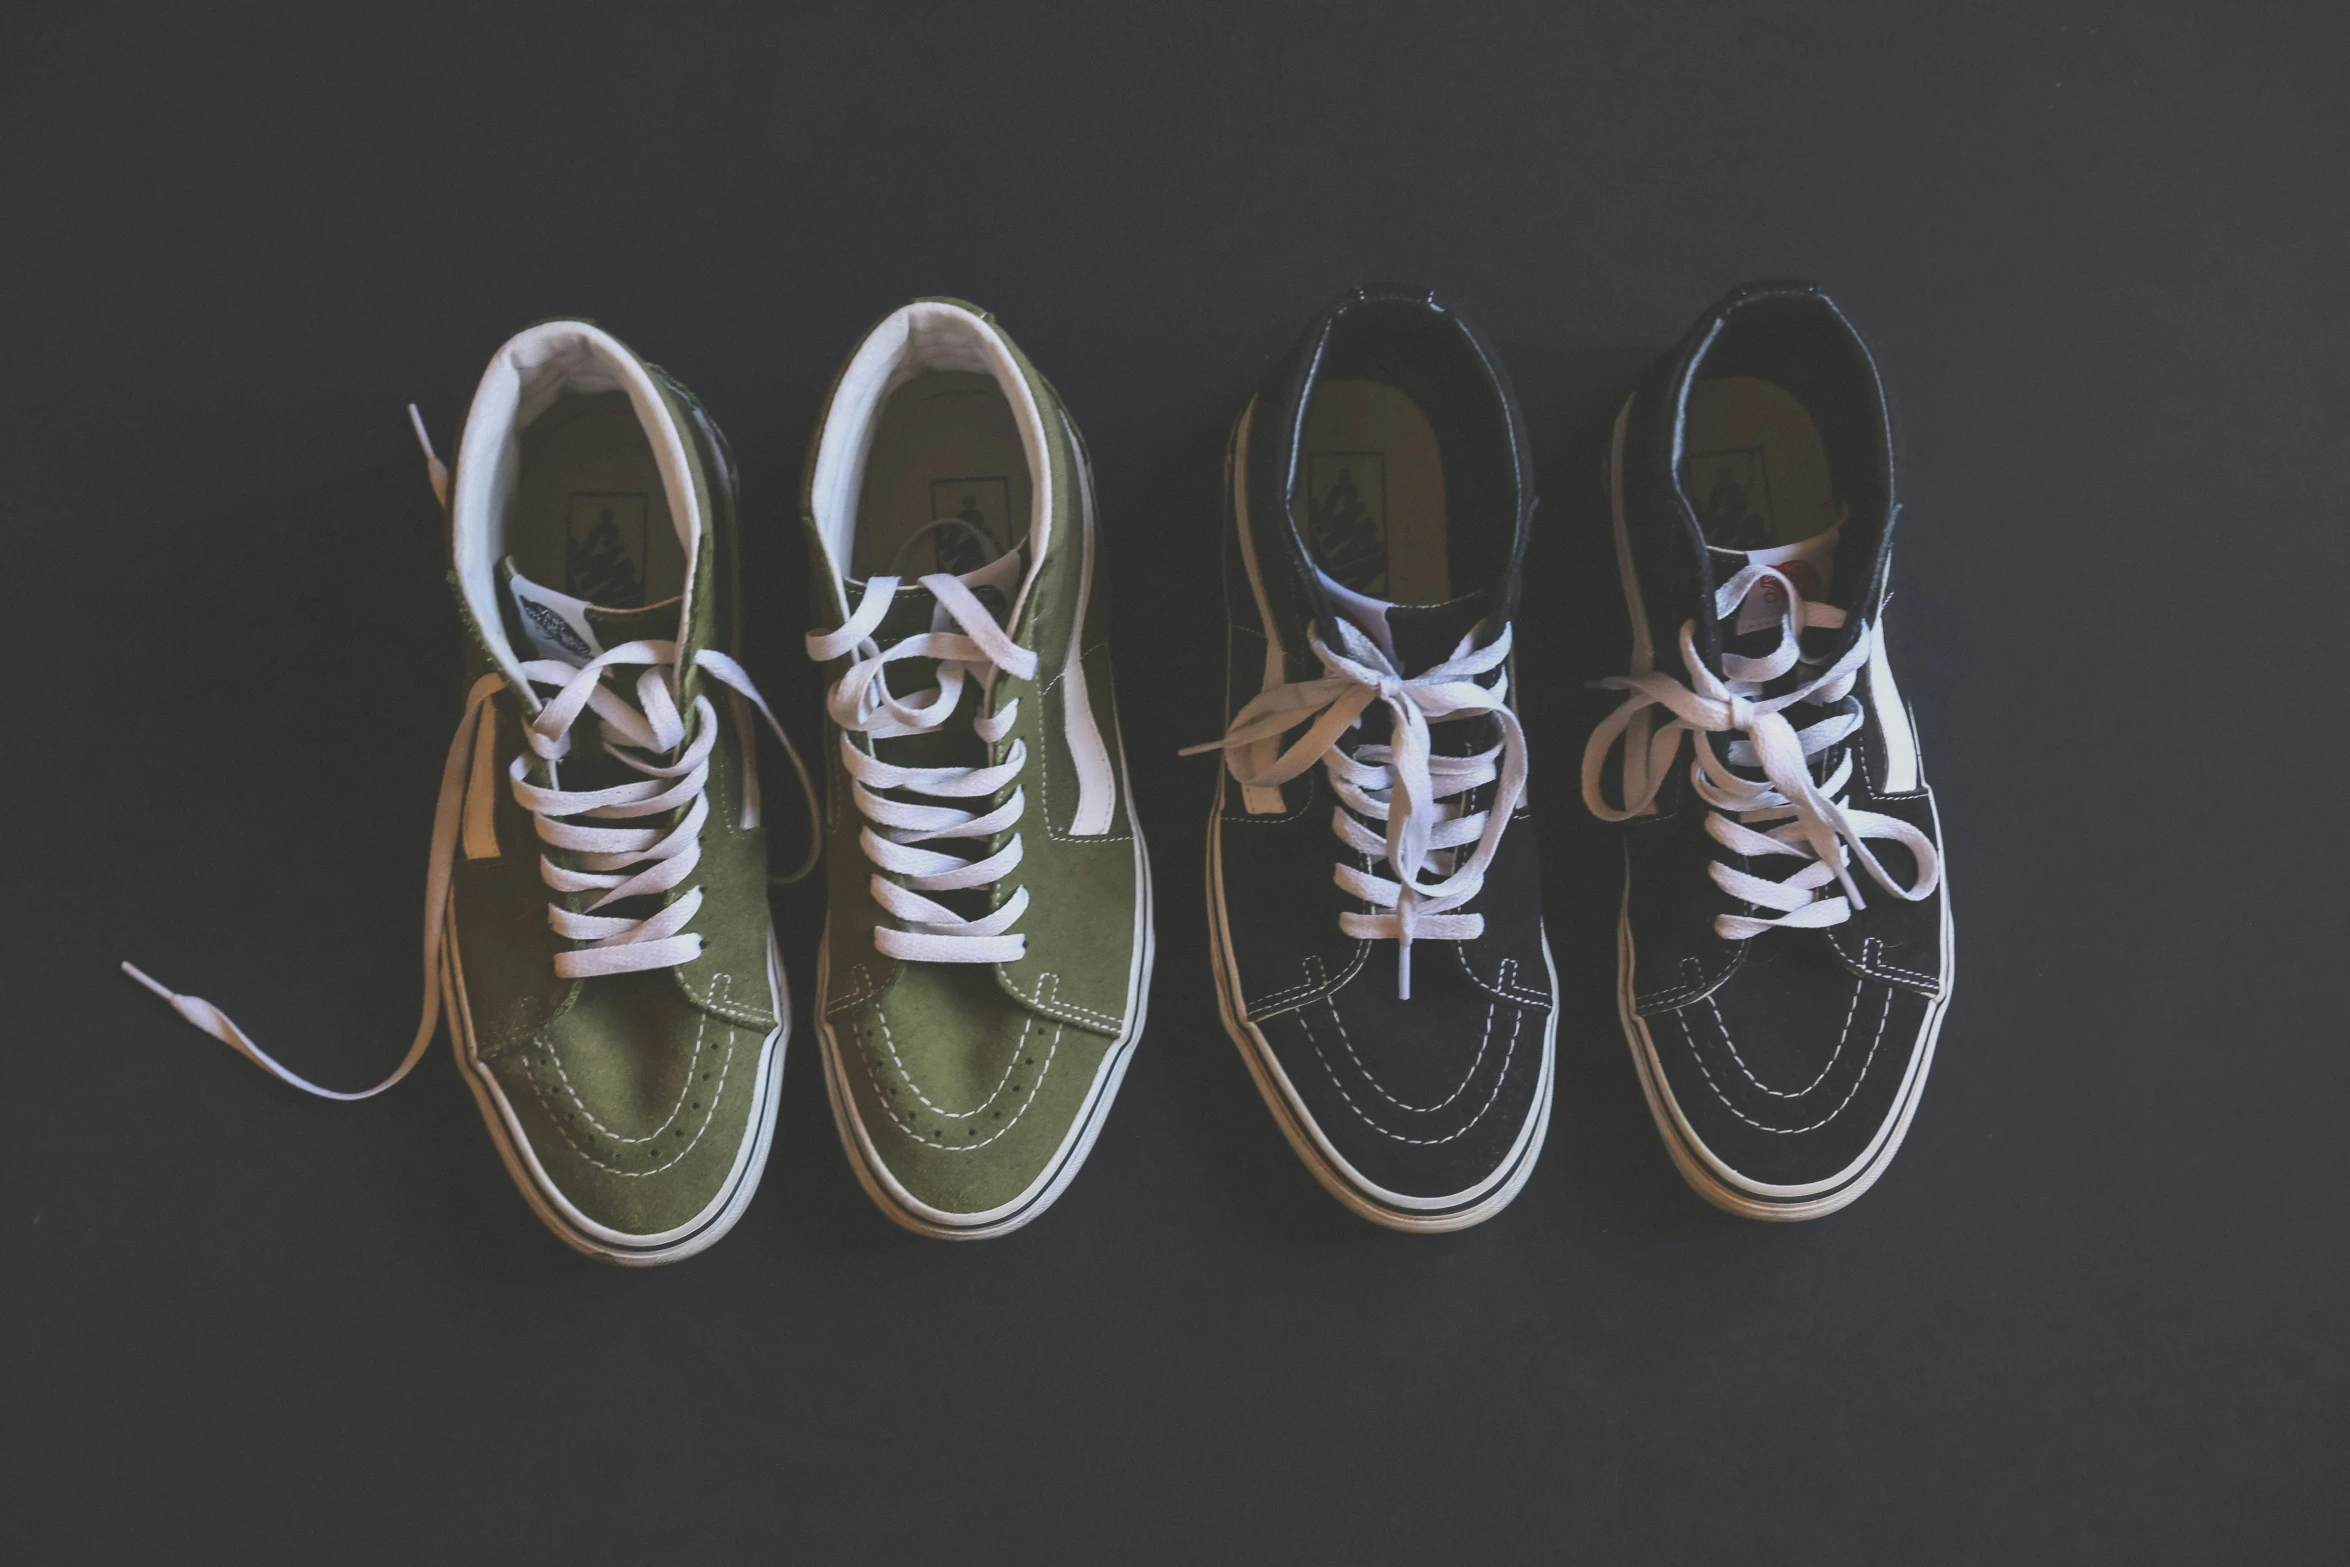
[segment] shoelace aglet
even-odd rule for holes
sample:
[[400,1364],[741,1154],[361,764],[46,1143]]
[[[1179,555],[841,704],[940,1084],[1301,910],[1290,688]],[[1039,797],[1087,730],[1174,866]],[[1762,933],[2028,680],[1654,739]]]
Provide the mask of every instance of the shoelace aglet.
[[244,1048],[226,1034],[213,1020],[221,1015],[204,999],[175,992],[129,962],[124,960],[120,965],[124,973],[163,1000],[183,1019],[199,1029],[240,1049]]
[[130,962],[124,960],[120,965],[122,972],[158,996],[176,1007],[181,998],[178,994],[159,982]]
[[1411,957],[1412,941],[1407,934],[1398,943],[1398,1000],[1407,1000],[1411,999]]
[[437,499],[444,507],[448,501],[448,469],[435,451],[417,405],[410,403],[407,410],[415,436],[428,465],[428,478]]
[[206,1001],[171,990],[127,960],[119,965],[125,974],[163,1000],[185,1021],[202,1031],[248,1054],[253,1052],[230,1035],[234,1027]]

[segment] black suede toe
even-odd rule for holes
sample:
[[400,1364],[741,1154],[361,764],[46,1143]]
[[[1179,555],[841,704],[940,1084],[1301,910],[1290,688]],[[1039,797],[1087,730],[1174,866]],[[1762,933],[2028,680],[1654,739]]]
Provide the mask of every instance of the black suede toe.
[[1477,988],[1457,963],[1430,964],[1407,1008],[1374,992],[1393,977],[1360,973],[1352,983],[1260,1024],[1299,1108],[1358,1180],[1391,1194],[1428,1201],[1465,1200],[1506,1172],[1541,1090],[1550,1005],[1511,1000]]

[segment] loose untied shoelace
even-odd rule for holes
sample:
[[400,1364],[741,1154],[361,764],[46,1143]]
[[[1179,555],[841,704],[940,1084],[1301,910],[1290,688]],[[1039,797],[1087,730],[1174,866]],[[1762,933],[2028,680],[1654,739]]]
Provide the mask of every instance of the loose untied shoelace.
[[[1841,801],[1855,768],[1854,748],[1846,746],[1825,779],[1813,778],[1811,759],[1849,739],[1864,723],[1856,704],[1847,701],[1882,629],[1865,626],[1842,656],[1793,690],[1765,699],[1762,691],[1801,662],[1801,630],[1844,626],[1845,610],[1805,600],[1785,573],[1770,565],[1750,565],[1718,587],[1714,606],[1717,619],[1728,619],[1765,575],[1776,579],[1783,595],[1780,643],[1762,658],[1724,654],[1722,678],[1709,671],[1694,646],[1694,622],[1685,622],[1678,637],[1688,683],[1656,671],[1609,678],[1599,684],[1631,693],[1592,733],[1583,758],[1582,789],[1588,809],[1603,820],[1625,821],[1651,806],[1686,733],[1692,738],[1691,782],[1710,807],[1705,828],[1714,841],[1741,857],[1793,856],[1806,863],[1776,882],[1716,860],[1708,866],[1712,881],[1731,898],[1778,913],[1776,918],[1724,913],[1713,924],[1723,939],[1746,940],[1774,928],[1821,928],[1841,923],[1866,904],[1848,866],[1856,859],[1872,880],[1897,897],[1916,902],[1933,894],[1939,881],[1939,856],[1929,836],[1895,817],[1849,808]],[[1912,854],[1918,874],[1912,887],[1899,886],[1867,846],[1868,839],[1897,841]],[[1625,747],[1624,805],[1609,806],[1600,779],[1607,756],[1620,739]],[[1785,713],[1798,704],[1824,709],[1826,715],[1798,730]],[[1648,734],[1652,706],[1665,708],[1672,720]],[[1710,737],[1720,732],[1737,736],[1718,754]],[[1763,781],[1740,776],[1733,767],[1758,768]],[[1842,891],[1822,895],[1831,882]]]
[[[532,660],[517,666],[532,686],[556,692],[524,726],[525,741],[551,777],[548,785],[531,784],[523,756],[510,763],[508,785],[544,844],[575,856],[575,868],[541,854],[540,878],[557,893],[600,893],[582,912],[551,902],[548,921],[558,934],[580,944],[553,959],[559,977],[577,979],[679,966],[700,956],[705,939],[687,929],[703,900],[695,886],[648,917],[632,918],[596,912],[624,899],[661,895],[687,882],[700,861],[700,832],[708,820],[707,781],[719,717],[708,696],[696,694],[690,727],[677,708],[678,643],[642,639],[618,646],[578,668],[556,660]],[[422,1009],[410,1050],[388,1077],[367,1089],[348,1093],[316,1085],[269,1056],[225,1013],[201,997],[175,992],[126,961],[123,972],[168,1002],[186,1021],[232,1047],[281,1080],[314,1096],[345,1101],[369,1098],[398,1084],[420,1061],[437,1031],[443,1000],[440,969],[453,860],[461,841],[468,858],[496,857],[494,696],[506,683],[494,673],[473,684],[448,751],[435,813],[424,904]],[[810,847],[801,865],[781,882],[797,882],[813,868],[823,843],[813,783],[797,749],[740,663],[720,652],[697,651],[693,666],[752,704],[782,744],[799,781],[809,812]],[[599,790],[566,791],[555,781],[580,717],[592,711],[602,727],[602,750],[644,779]],[[760,808],[752,729],[742,717],[743,827],[757,826]],[[662,815],[682,807],[685,813],[673,828],[595,825]],[[633,706],[606,682],[628,668],[639,668]],[[436,491],[445,497],[447,475],[416,422]]]
[[[1222,740],[1184,748],[1185,755],[1221,750],[1233,778],[1246,787],[1279,787],[1322,761],[1338,798],[1332,825],[1341,842],[1373,862],[1384,857],[1394,876],[1382,877],[1341,860],[1333,880],[1376,912],[1342,912],[1339,927],[1352,938],[1398,942],[1398,996],[1411,995],[1411,948],[1415,939],[1467,941],[1483,935],[1484,915],[1454,912],[1476,896],[1526,784],[1525,740],[1518,719],[1507,703],[1506,670],[1487,686],[1476,677],[1502,670],[1513,640],[1509,626],[1481,649],[1472,630],[1448,660],[1409,678],[1360,630],[1342,620],[1335,623],[1345,652],[1333,652],[1315,632],[1308,639],[1325,675],[1266,689],[1236,714]],[[1491,715],[1500,731],[1495,745],[1465,757],[1432,754],[1429,725]],[[1388,743],[1358,745],[1351,755],[1339,743],[1376,701],[1392,714]],[[1486,809],[1470,812],[1462,795],[1497,780],[1499,787]],[[1436,854],[1449,852],[1458,863],[1432,880]],[[1313,727],[1283,750],[1277,737],[1307,722]]]

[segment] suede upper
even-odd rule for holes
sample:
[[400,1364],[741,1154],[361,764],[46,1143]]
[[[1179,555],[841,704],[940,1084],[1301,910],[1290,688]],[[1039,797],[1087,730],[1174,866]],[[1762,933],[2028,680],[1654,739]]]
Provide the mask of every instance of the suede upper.
[[[1221,779],[1215,916],[1227,943],[1229,999],[1246,1020],[1242,1048],[1266,1052],[1293,1116],[1375,1206],[1394,1196],[1434,1204],[1471,1199],[1508,1174],[1512,1157],[1531,1158],[1527,1129],[1545,1110],[1554,986],[1544,946],[1538,867],[1529,806],[1521,799],[1478,892],[1461,910],[1485,919],[1478,938],[1415,942],[1410,999],[1400,997],[1398,943],[1347,936],[1339,916],[1371,908],[1332,880],[1341,861],[1384,876],[1384,862],[1354,852],[1333,834],[1333,784],[1318,763],[1273,792]],[[1499,366],[1471,328],[1421,290],[1373,289],[1353,291],[1325,310],[1262,383],[1237,429],[1225,552],[1229,718],[1272,683],[1321,677],[1308,630],[1335,644],[1338,613],[1296,519],[1304,411],[1332,367],[1406,389],[1442,433],[1459,601],[1387,610],[1388,629],[1406,674],[1441,662],[1473,628],[1486,647],[1511,623],[1534,499],[1523,431]],[[1437,752],[1466,756],[1495,745],[1496,721],[1483,715],[1430,726]],[[1374,703],[1342,750],[1388,741],[1389,715]],[[1500,786],[1488,782],[1467,794],[1463,811],[1490,809]],[[1268,632],[1283,656],[1268,661]]]
[[[1853,870],[1865,902],[1823,929],[1769,929],[1739,940],[1721,934],[1716,919],[1773,915],[1718,886],[1710,864],[1775,881],[1799,863],[1785,855],[1745,856],[1710,834],[1685,738],[1648,811],[1625,823],[1626,1003],[1672,1111],[1668,1135],[1706,1152],[1739,1188],[1818,1188],[1880,1169],[1894,1124],[1914,1101],[1947,987],[1947,900],[1937,891],[1911,902]],[[1844,613],[1841,626],[1806,629],[1793,683],[1880,638],[1834,713],[1858,713],[1858,728],[1810,761],[1817,780],[1852,755],[1844,808],[1905,821],[1939,848],[1939,825],[1881,638],[1896,517],[1891,428],[1875,365],[1843,314],[1810,284],[1765,282],[1734,290],[1638,382],[1626,408],[1613,480],[1656,669],[1685,680],[1678,640],[1685,624],[1706,670],[1720,678],[1726,653],[1754,658],[1776,643],[1777,628],[1741,635],[1717,613],[1716,587],[1744,566],[1744,555],[1709,542],[1685,480],[1692,386],[1705,377],[1749,377],[1791,393],[1816,424],[1843,509],[1827,601]],[[1899,843],[1876,839],[1870,848],[1903,886],[1916,886],[1920,867]],[[1897,752],[1911,777],[1892,787]]]
[[[1139,844],[1130,810],[1107,638],[1107,590],[1092,536],[1090,483],[1082,445],[1055,392],[984,313],[954,301],[919,301],[875,328],[875,335],[911,329],[980,334],[1002,350],[1038,412],[1046,472],[1036,476],[1046,546],[1027,540],[1029,571],[1006,630],[1037,658],[1033,679],[999,672],[990,692],[970,683],[955,714],[934,734],[882,739],[851,733],[846,742],[895,766],[1001,765],[1020,744],[1029,758],[1019,777],[987,799],[956,802],[979,813],[1022,794],[1021,819],[972,850],[992,855],[1020,836],[1021,862],[984,892],[984,907],[998,909],[1024,886],[1030,901],[1010,929],[1026,938],[1022,957],[985,963],[901,961],[875,946],[875,927],[901,925],[874,900],[875,865],[860,840],[865,827],[840,751],[843,730],[827,735],[829,907],[820,992],[836,1102],[853,1151],[893,1193],[884,1207],[921,1225],[958,1225],[1030,1201],[1060,1169],[1138,1026],[1149,937]],[[815,488],[827,428],[820,422],[803,513],[816,582],[813,624],[836,628],[865,588],[832,553]],[[1074,688],[1080,684],[1091,730],[1107,752],[1114,795],[1105,823],[1079,823],[1081,781],[1072,742]],[[874,636],[882,645],[929,630],[935,601],[918,583],[904,583]],[[913,658],[890,666],[892,689],[908,693],[934,678],[934,662]],[[992,745],[972,738],[971,721],[1018,704],[1015,722]],[[845,673],[853,653],[826,666],[829,680]],[[825,422],[845,395],[837,377]]]
[[[739,615],[734,477],[721,438],[687,393],[647,365],[684,440],[697,504],[693,574],[685,594],[679,708],[690,715],[696,694],[710,695],[720,723],[710,761],[699,863],[688,882],[644,901],[665,906],[699,887],[703,901],[689,928],[705,943],[701,955],[677,967],[580,979],[559,978],[554,959],[574,945],[549,927],[550,903],[584,913],[594,894],[554,891],[541,879],[540,856],[578,868],[580,856],[545,844],[504,786],[506,767],[521,756],[531,783],[550,784],[550,769],[523,744],[522,726],[542,702],[483,634],[461,586],[459,606],[472,630],[467,679],[501,673],[506,683],[491,699],[494,765],[475,774],[494,781],[495,854],[468,851],[456,861],[451,894],[452,970],[466,1018],[458,1043],[492,1082],[529,1156],[557,1197],[593,1225],[627,1236],[660,1235],[706,1218],[740,1177],[771,1086],[769,1052],[780,1048],[781,1020],[771,977],[765,834],[744,822],[744,726],[739,698],[693,669],[696,650],[735,650]],[[667,637],[677,610],[658,607],[613,619],[618,633]],[[683,819],[681,808],[638,823],[667,831]],[[593,720],[585,720],[576,755],[595,750]]]

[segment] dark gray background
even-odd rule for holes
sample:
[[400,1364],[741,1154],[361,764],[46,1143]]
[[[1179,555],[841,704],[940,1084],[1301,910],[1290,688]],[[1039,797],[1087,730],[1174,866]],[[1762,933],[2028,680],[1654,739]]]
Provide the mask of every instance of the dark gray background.
[[[2345,1515],[2342,603],[2350,500],[2350,107],[2340,6],[2082,4],[1366,7],[1259,3],[1136,7],[564,6],[527,20],[411,7],[12,5],[0,22],[0,533],[10,571],[0,1158],[0,1561],[810,1561],[2303,1561],[2336,1556]],[[815,399],[861,329],[912,294],[946,291],[990,306],[1064,391],[1099,455],[1122,702],[1158,871],[1159,963],[1147,1037],[1097,1153],[1058,1208],[1009,1240],[949,1247],[896,1232],[852,1182],[805,1045],[791,1056],[775,1158],[746,1221],[710,1255],[644,1276],[575,1259],[525,1211],[441,1049],[402,1090],[358,1108],[301,1100],[181,1024],[113,971],[124,955],[219,1003],[306,1071],[356,1085],[393,1060],[414,1014],[422,857],[459,666],[435,516],[401,411],[413,397],[447,442],[490,350],[531,319],[586,313],[687,379],[734,437],[750,486],[763,671],[812,734],[787,521]],[[1515,1207],[1458,1237],[1391,1236],[1344,1214],[1295,1164],[1216,1022],[1197,869],[1213,764],[1172,754],[1218,730],[1217,460],[1243,387],[1338,287],[1386,276],[1430,281],[1484,322],[1516,373],[1548,477],[1521,656],[1565,1005],[1550,1148]],[[1931,1093],[1890,1176],[1847,1214],[1784,1229],[1721,1218],[1682,1189],[1641,1105],[1609,997],[1613,851],[1573,794],[1592,678],[1622,657],[1610,566],[1591,511],[1591,429],[1624,379],[1739,279],[1814,276],[1871,334],[1909,443],[1895,638],[1950,834],[1961,974]],[[795,978],[805,978],[816,910],[779,897]]]

